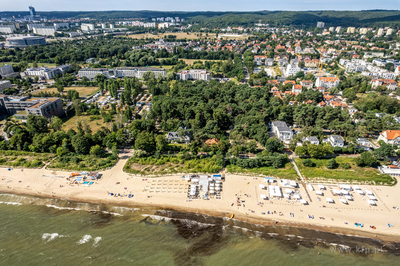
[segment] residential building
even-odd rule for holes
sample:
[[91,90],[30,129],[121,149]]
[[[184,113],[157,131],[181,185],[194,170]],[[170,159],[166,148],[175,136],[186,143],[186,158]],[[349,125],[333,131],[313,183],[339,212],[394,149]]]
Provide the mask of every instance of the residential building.
[[33,27],[38,26],[42,26],[42,27],[46,25],[43,23],[36,23],[34,24],[27,24],[27,27],[28,31],[32,31],[33,29]]
[[377,36],[382,36],[384,32],[383,28],[379,28],[377,34]]
[[4,66],[0,66],[0,76],[8,75],[9,74],[14,73],[14,69],[13,69],[12,65],[9,65],[5,64]]
[[[6,114],[14,114],[17,119],[26,119],[28,113],[32,113],[49,117],[56,115],[58,116],[63,113],[62,104],[60,98],[31,98],[28,96],[19,97],[15,96],[0,95],[0,112]],[[36,104],[41,103],[51,102],[51,104],[39,105],[35,106]],[[33,107],[29,112],[27,109]]]
[[12,87],[11,82],[7,80],[3,81],[0,80],[0,93],[2,93],[4,89],[6,89]]
[[379,86],[384,86],[393,91],[397,89],[398,85],[394,80],[390,79],[380,79],[374,80],[374,78],[371,82],[372,88],[375,88]]
[[340,32],[342,28],[339,26],[338,27],[337,26],[335,30],[337,33],[341,33]]
[[362,35],[367,34],[368,30],[367,28],[360,28],[359,32],[361,33],[359,34],[364,34]]
[[282,141],[287,143],[293,138],[293,134],[292,130],[288,127],[286,123],[282,121],[274,121],[271,123],[272,127],[272,131],[274,132],[278,139]]
[[39,45],[46,44],[45,38],[44,37],[30,36],[26,36],[22,37],[11,37],[6,39],[7,46],[14,47],[24,47],[34,45]]
[[56,31],[57,30],[60,28],[64,28],[68,29],[69,27],[69,23],[55,23],[53,24]]
[[286,76],[295,76],[298,72],[302,71],[301,70],[297,65],[289,64],[286,69]]
[[177,74],[177,78],[180,80],[199,80],[210,81],[211,77],[211,76],[210,72],[204,69],[194,69],[190,70],[183,70],[178,73]]
[[303,143],[306,141],[309,141],[311,145],[312,144],[319,145],[320,143],[320,141],[314,136],[310,136],[302,139]]
[[34,7],[33,6],[29,6],[30,17],[31,16],[33,16],[31,17],[36,16],[36,12]]
[[316,81],[316,87],[326,87],[324,88],[329,89],[333,87],[337,87],[339,84],[339,79],[336,77],[318,77]]
[[9,25],[0,25],[0,33],[10,34],[14,32],[16,29],[15,25],[13,24]]
[[102,74],[108,78],[110,78],[111,77],[110,72],[110,70],[106,68],[83,68],[85,69],[81,69],[78,71],[78,75],[80,78],[85,77],[89,78],[89,79],[93,80],[97,74]]
[[166,135],[166,140],[169,142],[175,142],[182,143],[182,142],[187,144],[190,143],[190,138],[188,134],[185,134],[185,136],[181,137],[178,132],[168,132]]
[[335,28],[334,27],[330,27],[329,30],[330,32],[334,32]]
[[351,34],[355,33],[355,27],[348,27],[347,29],[347,33],[351,33]]
[[166,75],[166,73],[165,69],[161,68],[142,67],[140,67],[138,68],[137,69],[137,73],[136,77],[139,78],[143,78],[143,74],[147,72],[151,72],[155,74],[155,78],[159,78]]
[[292,92],[298,94],[302,92],[302,86],[298,84],[294,84],[296,85],[293,85],[292,90]]
[[30,76],[38,76],[39,78],[46,79],[52,79],[58,74],[62,75],[64,73],[68,71],[72,67],[69,65],[62,65],[54,68],[50,68],[50,69],[46,67],[30,68],[26,69],[25,74],[25,75]]
[[34,26],[33,29],[33,33],[38,35],[45,36],[54,36],[55,34],[55,27],[51,26]]
[[323,142],[328,143],[333,147],[344,147],[345,140],[344,142],[344,140],[341,136],[337,135],[330,135],[328,138],[323,140]]
[[387,174],[394,177],[399,176],[400,176],[400,167],[395,165],[381,165],[383,166],[379,166],[378,169],[381,173],[386,174]]
[[309,89],[313,88],[314,83],[312,81],[306,80],[302,80],[300,83],[300,85],[303,87],[307,87],[305,88]]
[[265,65],[269,66],[273,66],[274,62],[273,58],[266,58],[265,61]]
[[325,24],[324,22],[317,22],[317,27],[320,28],[324,28]]
[[95,29],[95,28],[94,24],[92,24],[82,23],[81,26],[81,30],[85,32],[90,31],[94,31]]
[[358,138],[356,141],[358,145],[357,149],[358,148],[362,148],[366,151],[369,151],[372,146],[372,144],[368,139],[364,138]]
[[386,36],[392,35],[393,33],[393,29],[389,28],[386,32]]
[[381,132],[378,138],[378,141],[381,140],[388,144],[394,144],[399,145],[400,143],[400,130],[388,130]]

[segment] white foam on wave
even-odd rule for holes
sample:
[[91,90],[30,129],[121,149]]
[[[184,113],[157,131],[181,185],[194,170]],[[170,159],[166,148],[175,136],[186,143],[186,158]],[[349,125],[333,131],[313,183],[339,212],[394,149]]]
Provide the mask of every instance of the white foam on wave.
[[[67,207],[63,207],[51,204],[46,204],[47,207],[52,208],[58,209],[61,210],[70,210],[81,211],[85,211],[98,212],[98,210],[90,210],[79,208]],[[106,214],[110,214],[116,216],[124,216],[120,214],[115,212],[101,211],[102,213]]]
[[22,203],[16,202],[6,202],[0,201],[0,204],[13,205],[22,205]]
[[154,215],[146,214],[142,214],[142,217],[148,217],[154,220],[161,221],[169,222],[173,219],[172,218],[164,217],[165,216]]
[[98,245],[98,243],[103,239],[100,237],[95,237],[94,240],[94,244],[93,245],[94,247]]
[[[57,233],[45,233],[42,235],[42,239],[44,240],[48,240],[46,241],[49,242],[57,238],[58,237],[59,237],[59,234]],[[60,236],[60,237],[64,237],[65,236]]]
[[90,235],[86,235],[82,237],[83,238],[76,243],[79,245],[84,244],[88,242],[88,241],[92,239],[92,236]]

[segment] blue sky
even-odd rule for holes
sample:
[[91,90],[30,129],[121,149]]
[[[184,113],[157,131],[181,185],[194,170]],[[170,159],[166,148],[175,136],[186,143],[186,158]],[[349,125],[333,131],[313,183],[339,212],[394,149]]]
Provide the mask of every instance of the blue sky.
[[93,11],[116,10],[145,10],[168,11],[249,11],[272,10],[288,10],[292,11],[309,10],[358,10],[381,9],[400,10],[400,0],[286,0],[282,1],[276,0],[203,0],[199,1],[181,0],[79,0],[1,0],[0,11],[27,11],[29,5],[33,5],[37,11]]

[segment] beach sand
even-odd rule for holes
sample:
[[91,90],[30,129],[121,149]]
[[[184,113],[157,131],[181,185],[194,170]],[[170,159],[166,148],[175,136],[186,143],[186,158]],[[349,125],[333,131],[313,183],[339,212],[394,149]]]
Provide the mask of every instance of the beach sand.
[[[300,195],[310,203],[303,206],[298,202],[294,202],[284,199],[265,200],[261,199],[260,194],[268,195],[268,191],[260,188],[259,184],[267,185],[262,178],[227,174],[222,188],[221,199],[200,200],[187,200],[188,182],[183,180],[181,175],[175,175],[153,178],[129,175],[123,172],[123,167],[130,155],[121,153],[119,162],[112,168],[101,172],[102,178],[89,187],[74,184],[71,187],[66,179],[72,173],[42,169],[14,169],[10,171],[6,168],[0,168],[0,192],[30,195],[76,201],[128,206],[153,206],[163,208],[169,208],[181,211],[202,213],[214,216],[221,216],[228,217],[233,213],[235,219],[257,224],[276,224],[280,226],[293,226],[343,234],[374,238],[386,241],[400,241],[400,210],[392,207],[400,205],[399,185],[391,187],[365,185],[360,188],[372,191],[377,199],[377,206],[370,207],[365,196],[361,196],[353,191],[354,201],[349,201],[348,205],[341,203],[338,197],[331,194],[330,189],[338,188],[338,186],[326,184],[327,189],[319,202],[315,193],[308,190],[309,198],[303,186],[299,187]],[[109,193],[134,194],[133,198],[109,196]],[[354,222],[360,222],[364,224],[363,228],[355,227]],[[334,199],[335,203],[330,205],[326,201],[327,197]],[[241,206],[237,206],[237,198],[240,198]],[[308,214],[315,216],[313,220],[309,218]],[[370,224],[376,226],[375,230],[370,228]],[[388,223],[392,223],[394,227],[388,227]],[[290,217],[290,213],[294,213],[294,217]],[[274,214],[267,214],[269,210]]]

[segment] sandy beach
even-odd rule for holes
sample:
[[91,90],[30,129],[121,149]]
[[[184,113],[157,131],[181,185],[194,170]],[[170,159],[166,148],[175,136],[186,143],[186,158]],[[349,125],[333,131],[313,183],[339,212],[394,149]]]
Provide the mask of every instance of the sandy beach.
[[[259,194],[269,194],[266,190],[260,189],[260,184],[267,185],[263,178],[226,174],[220,199],[213,198],[208,200],[198,199],[188,201],[187,194],[189,183],[179,175],[153,178],[129,175],[123,172],[123,167],[129,156],[121,154],[121,158],[113,168],[100,172],[103,176],[91,186],[71,185],[66,179],[72,173],[42,169],[14,169],[0,168],[0,191],[6,193],[32,195],[41,197],[58,198],[67,200],[128,206],[151,206],[174,209],[182,211],[202,213],[214,216],[223,216],[228,217],[233,213],[235,219],[258,224],[273,224],[306,228],[342,234],[374,238],[389,241],[400,241],[400,210],[393,208],[400,205],[399,185],[391,187],[381,186],[359,186],[364,190],[371,190],[377,199],[377,206],[369,206],[366,196],[362,196],[352,191],[353,200],[344,205],[338,197],[331,194],[330,189],[338,189],[338,186],[327,184],[323,196],[319,196],[301,186],[297,189],[302,197],[308,201],[308,206],[292,200],[282,199],[262,200]],[[110,196],[110,193],[133,194],[133,198]],[[365,224],[363,228],[354,226],[355,221]],[[328,204],[326,198],[333,198],[335,203]],[[389,228],[388,223],[394,226]],[[370,225],[376,226],[373,230]],[[314,216],[312,220],[308,215]],[[238,207],[238,197],[240,204]]]

